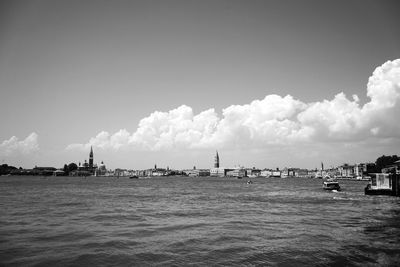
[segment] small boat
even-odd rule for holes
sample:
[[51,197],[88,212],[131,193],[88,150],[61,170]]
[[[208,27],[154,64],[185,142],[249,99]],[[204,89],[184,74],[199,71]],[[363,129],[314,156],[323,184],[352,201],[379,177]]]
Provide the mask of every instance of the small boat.
[[248,179],[247,184],[253,184],[253,183],[250,179],[249,181]]
[[340,186],[338,182],[334,180],[330,179],[329,179],[323,182],[323,189],[326,190],[333,190],[340,191]]
[[140,178],[136,175],[133,175],[128,178],[130,179],[136,179]]

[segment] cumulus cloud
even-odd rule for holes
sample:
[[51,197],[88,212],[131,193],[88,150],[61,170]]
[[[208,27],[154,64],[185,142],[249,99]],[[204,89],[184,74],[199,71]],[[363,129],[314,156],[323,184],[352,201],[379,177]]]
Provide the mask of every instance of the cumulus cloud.
[[20,155],[26,155],[39,151],[38,136],[37,134],[33,132],[23,140],[20,141],[16,136],[12,136],[10,139],[3,141],[0,145],[0,154],[5,156]]
[[124,146],[126,146],[129,142],[130,134],[127,130],[123,129],[122,129],[117,132],[111,136],[108,132],[104,131],[101,132],[94,137],[91,138],[88,143],[84,144],[71,144],[66,148],[69,150],[79,149],[83,150],[87,150],[92,146],[103,149],[112,149],[117,150]]
[[129,141],[130,144],[140,146],[150,150],[169,149],[176,147],[196,148],[210,145],[211,138],[216,131],[216,128],[220,120],[213,108],[194,116],[192,108],[183,105],[168,112],[154,112],[148,117],[141,120],[138,127],[137,131],[133,133]]
[[101,132],[84,144],[69,144],[68,149],[82,148],[86,149],[92,146],[107,149],[133,148],[137,149],[154,150],[233,147],[240,147],[257,148],[275,145],[316,142],[347,142],[365,140],[369,138],[400,138],[400,127],[397,120],[400,109],[400,59],[392,61],[388,61],[374,71],[368,82],[367,89],[367,95],[369,102],[361,106],[357,95],[353,95],[350,100],[344,93],[338,93],[332,100],[324,100],[312,103],[305,103],[290,96],[269,95],[261,100],[257,100],[245,105],[233,105],[223,109],[221,118],[213,108],[194,115],[192,108],[184,105],[167,112],[156,111],[140,121],[136,131],[131,133],[124,129],[112,134],[105,132]]

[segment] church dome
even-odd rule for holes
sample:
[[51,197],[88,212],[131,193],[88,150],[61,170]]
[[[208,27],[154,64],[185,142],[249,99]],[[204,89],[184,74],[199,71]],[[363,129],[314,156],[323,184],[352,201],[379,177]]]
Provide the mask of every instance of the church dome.
[[99,169],[104,169],[105,171],[106,168],[105,163],[104,165],[103,160],[99,166]]

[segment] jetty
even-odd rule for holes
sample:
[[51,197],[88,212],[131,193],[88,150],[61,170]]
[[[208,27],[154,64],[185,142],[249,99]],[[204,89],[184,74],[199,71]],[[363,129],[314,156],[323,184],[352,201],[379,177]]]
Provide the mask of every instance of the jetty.
[[369,175],[371,175],[371,180],[369,184],[365,187],[365,194],[368,195],[381,195],[400,196],[400,174],[396,173],[374,173]]

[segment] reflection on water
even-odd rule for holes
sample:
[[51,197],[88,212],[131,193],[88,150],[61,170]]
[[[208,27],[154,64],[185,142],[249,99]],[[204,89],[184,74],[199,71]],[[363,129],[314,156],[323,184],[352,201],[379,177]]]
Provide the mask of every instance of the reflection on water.
[[252,185],[243,180],[222,178],[184,178],[176,177],[145,179],[135,179],[54,177],[45,180],[35,177],[0,177],[1,214],[0,219],[0,264],[17,266],[24,265],[160,265],[283,265],[309,266],[334,265],[360,266],[371,265],[400,265],[400,204],[400,198],[381,196],[365,196],[363,192],[366,183],[361,181],[340,181],[343,191],[334,193],[322,190],[321,180],[311,179],[275,179],[257,178]]

